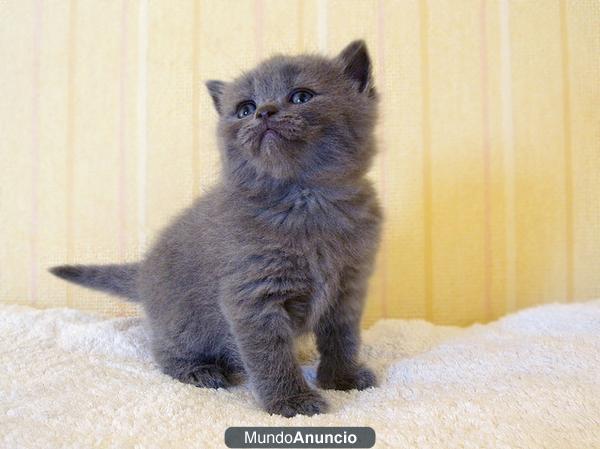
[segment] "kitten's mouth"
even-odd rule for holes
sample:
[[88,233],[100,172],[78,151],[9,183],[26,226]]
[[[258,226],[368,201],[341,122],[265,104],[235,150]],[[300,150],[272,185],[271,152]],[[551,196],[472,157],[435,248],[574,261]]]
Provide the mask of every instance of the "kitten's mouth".
[[267,127],[263,132],[261,136],[260,145],[261,145],[266,142],[273,140],[278,140],[282,137],[278,132],[271,128]]

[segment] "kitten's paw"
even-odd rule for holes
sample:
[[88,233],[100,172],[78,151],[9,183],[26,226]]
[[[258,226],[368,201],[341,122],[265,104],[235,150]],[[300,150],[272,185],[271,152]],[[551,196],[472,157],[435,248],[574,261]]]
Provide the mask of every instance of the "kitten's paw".
[[364,366],[360,366],[352,371],[348,372],[332,374],[329,370],[319,369],[317,375],[317,381],[319,386],[324,389],[347,390],[363,390],[377,385],[377,380],[375,375],[372,370]]
[[290,397],[276,399],[266,406],[266,410],[271,414],[277,414],[286,417],[292,417],[299,414],[302,415],[312,416],[313,415],[327,412],[328,408],[327,402],[322,398],[320,394],[312,390],[308,390]]
[[216,365],[202,365],[187,373],[178,380],[180,380],[185,383],[189,383],[198,387],[218,389],[216,388],[226,388],[232,384],[230,382],[222,368]]

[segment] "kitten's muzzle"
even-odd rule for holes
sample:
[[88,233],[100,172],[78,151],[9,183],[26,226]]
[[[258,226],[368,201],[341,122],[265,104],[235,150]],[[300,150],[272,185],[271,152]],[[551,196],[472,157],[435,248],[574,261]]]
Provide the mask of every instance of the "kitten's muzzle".
[[265,126],[263,127],[263,131],[261,131],[260,136],[260,146],[265,140],[266,139],[275,139],[280,138],[282,137],[280,133],[275,129],[265,122]]
[[255,118],[258,119],[266,119],[271,116],[277,113],[279,110],[275,104],[269,103],[268,104],[262,105],[256,110],[255,114]]

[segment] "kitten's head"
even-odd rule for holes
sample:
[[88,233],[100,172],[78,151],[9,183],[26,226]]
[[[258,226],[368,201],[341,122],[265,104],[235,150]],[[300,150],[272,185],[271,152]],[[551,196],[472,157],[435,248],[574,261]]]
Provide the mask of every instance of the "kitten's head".
[[351,179],[366,173],[374,151],[372,132],[375,124],[377,97],[373,85],[370,60],[364,40],[350,43],[335,59],[312,55],[272,57],[232,82],[210,81],[206,83],[219,116],[219,136],[226,172],[230,175],[246,176],[250,173],[282,180],[302,180],[310,182],[327,182]]

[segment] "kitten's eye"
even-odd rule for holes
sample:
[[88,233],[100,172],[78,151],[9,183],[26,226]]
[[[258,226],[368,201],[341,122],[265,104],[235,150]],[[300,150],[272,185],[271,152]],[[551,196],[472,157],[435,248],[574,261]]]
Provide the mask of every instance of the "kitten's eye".
[[256,109],[256,107],[255,103],[251,101],[247,101],[239,105],[237,109],[237,113],[236,113],[238,118],[241,119],[253,114]]
[[302,90],[298,90],[293,93],[290,98],[290,102],[294,103],[295,104],[300,104],[308,102],[309,100],[313,98],[314,94],[311,91],[303,89]]

